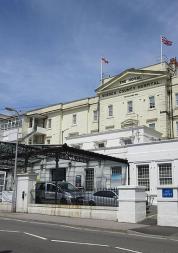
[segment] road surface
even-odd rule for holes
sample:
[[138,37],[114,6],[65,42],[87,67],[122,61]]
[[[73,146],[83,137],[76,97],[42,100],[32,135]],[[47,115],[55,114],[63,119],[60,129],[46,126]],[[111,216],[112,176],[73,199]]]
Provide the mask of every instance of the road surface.
[[111,252],[126,253],[174,253],[178,253],[178,240],[164,237],[147,235],[136,233],[130,233],[106,231],[97,229],[76,227],[61,224],[57,224],[46,222],[29,221],[0,217],[0,253],[52,253],[56,252],[65,253],[71,252],[72,253],[96,253],[113,253]]

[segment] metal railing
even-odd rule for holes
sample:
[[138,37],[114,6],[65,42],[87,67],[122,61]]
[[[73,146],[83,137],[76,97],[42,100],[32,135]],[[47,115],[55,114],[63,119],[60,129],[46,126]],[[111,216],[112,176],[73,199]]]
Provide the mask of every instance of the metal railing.
[[118,189],[116,188],[101,188],[91,192],[86,191],[83,189],[68,189],[62,188],[58,185],[57,181],[56,183],[39,183],[36,185],[35,194],[35,203],[40,204],[70,204],[79,205],[100,206],[113,206],[117,207],[119,204],[119,198]]

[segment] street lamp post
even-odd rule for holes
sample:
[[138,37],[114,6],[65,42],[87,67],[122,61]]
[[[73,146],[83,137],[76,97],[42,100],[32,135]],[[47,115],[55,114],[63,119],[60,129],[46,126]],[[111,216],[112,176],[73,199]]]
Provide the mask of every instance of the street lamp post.
[[14,167],[13,184],[13,191],[12,202],[12,206],[13,212],[16,212],[16,203],[17,187],[17,168],[18,152],[18,147],[19,141],[18,143],[19,131],[19,127],[20,117],[19,113],[16,109],[8,107],[4,108],[8,111],[15,112],[17,116],[18,120],[17,128],[17,132],[15,148],[15,156]]

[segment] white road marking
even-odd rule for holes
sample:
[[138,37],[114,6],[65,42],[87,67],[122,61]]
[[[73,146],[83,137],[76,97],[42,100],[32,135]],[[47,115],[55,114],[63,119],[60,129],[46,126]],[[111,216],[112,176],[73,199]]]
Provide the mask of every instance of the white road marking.
[[[107,247],[111,247],[111,246],[103,244],[99,244],[86,242],[80,242],[72,241],[56,240],[50,240],[53,242],[66,243],[70,244],[85,245],[92,246]],[[137,251],[130,249],[118,247],[113,247],[116,249],[117,249],[129,252],[136,253],[142,253],[144,252]]]
[[178,242],[178,240],[176,239],[169,239],[172,241]]
[[39,236],[34,234],[29,234],[31,233],[24,232],[24,234],[34,237],[44,240],[47,240],[47,238]]
[[4,232],[13,233],[19,233],[21,231],[17,231],[7,230],[0,230],[0,232]]
[[47,225],[63,227],[79,230],[91,231],[108,233],[112,234],[116,234],[127,235],[127,236],[148,238],[160,240],[171,240],[177,242],[178,240],[165,237],[162,237],[158,235],[150,235],[134,231],[135,232],[130,232],[130,230],[127,234],[127,232],[114,231],[110,231],[99,229],[95,229],[83,227],[75,227],[67,225],[53,223],[43,222],[34,221],[24,220],[12,218],[7,218],[0,216],[0,219],[5,220],[9,220],[21,222],[25,223],[36,224]]
[[79,230],[83,229],[80,227],[75,227],[67,225],[58,225],[61,227],[74,229]]
[[168,238],[159,236],[160,235],[156,236],[158,235],[151,235],[141,234],[137,232],[133,233],[129,233],[130,236],[140,237],[147,238],[155,239],[162,240],[168,240]]
[[85,242],[81,242],[71,241],[57,240],[50,240],[53,242],[65,243],[72,244],[87,245],[92,246],[107,247],[111,247],[109,245],[99,244]]
[[117,249],[130,252],[137,253],[144,253],[142,252],[133,250],[125,248],[118,247],[114,247]]

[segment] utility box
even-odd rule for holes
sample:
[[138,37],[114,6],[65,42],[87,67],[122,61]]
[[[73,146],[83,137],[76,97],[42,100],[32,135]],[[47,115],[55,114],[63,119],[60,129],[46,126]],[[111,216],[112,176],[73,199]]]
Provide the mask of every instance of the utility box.
[[17,177],[17,190],[16,207],[16,212],[27,212],[28,210],[28,204],[34,203],[35,201],[33,192],[34,192],[36,180],[36,174],[32,173],[26,173],[22,174],[18,174]]

